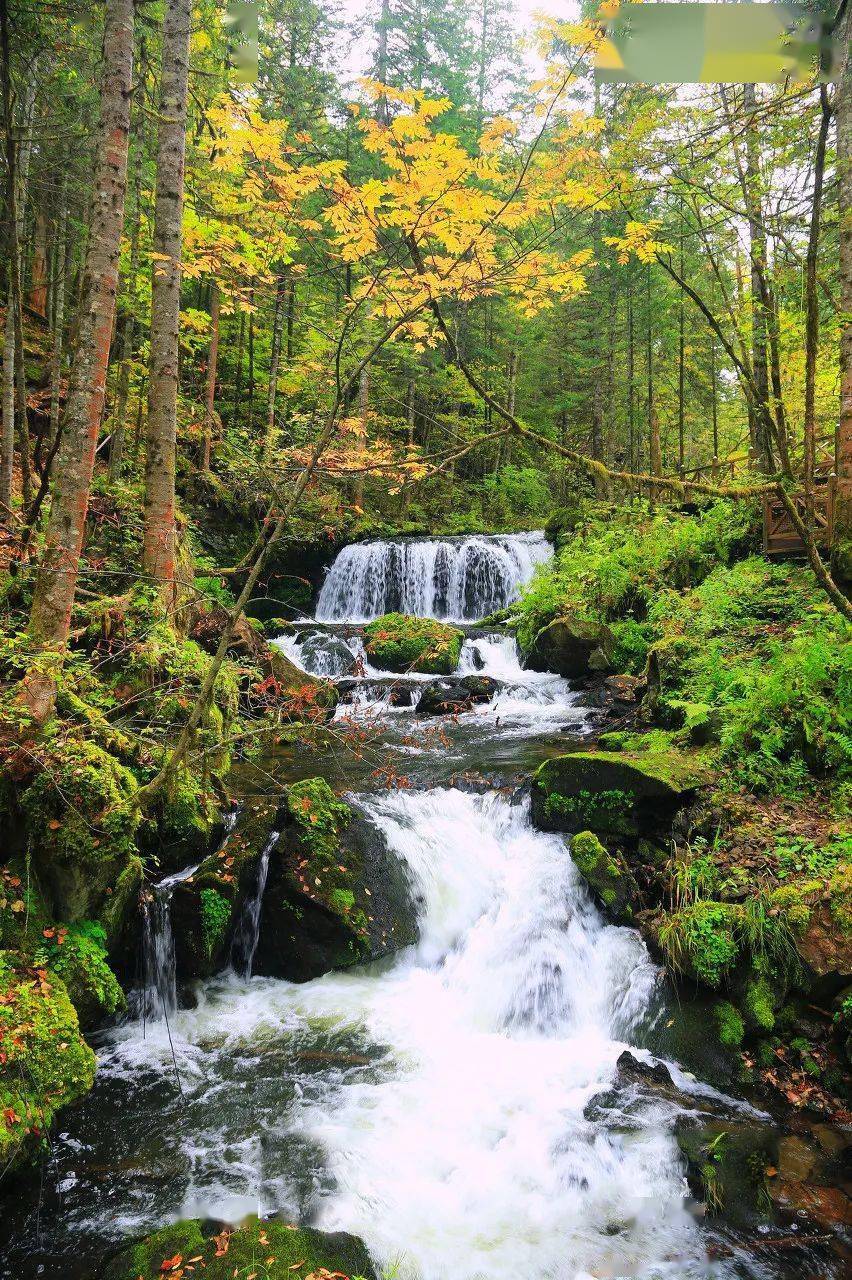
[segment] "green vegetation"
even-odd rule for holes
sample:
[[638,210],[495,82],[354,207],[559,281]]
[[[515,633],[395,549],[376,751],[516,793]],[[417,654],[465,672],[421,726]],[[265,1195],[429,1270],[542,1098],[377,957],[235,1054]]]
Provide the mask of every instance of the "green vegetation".
[[19,1162],[46,1138],[47,1130],[57,1109],[82,1096],[93,1084],[96,1057],[80,1034],[78,1019],[62,980],[42,969],[23,966],[15,953],[0,952],[0,1162],[3,1167]]
[[253,1274],[263,1280],[290,1280],[295,1272],[305,1275],[338,1275],[375,1280],[375,1274],[366,1249],[356,1237],[340,1234],[327,1236],[311,1228],[299,1228],[276,1221],[261,1221],[252,1217],[236,1229],[225,1228],[219,1231],[196,1220],[175,1223],[160,1230],[122,1252],[107,1268],[104,1280],[160,1280],[164,1272],[173,1271],[195,1257],[208,1280],[246,1280]]
[[213,888],[204,888],[200,890],[201,925],[203,944],[208,958],[212,958],[224,941],[231,919],[232,907],[230,902]]
[[409,617],[401,614],[387,614],[368,624],[364,632],[364,647],[370,661],[381,669],[396,672],[416,672],[440,675],[452,674],[458,663],[463,636],[458,629],[431,619]]

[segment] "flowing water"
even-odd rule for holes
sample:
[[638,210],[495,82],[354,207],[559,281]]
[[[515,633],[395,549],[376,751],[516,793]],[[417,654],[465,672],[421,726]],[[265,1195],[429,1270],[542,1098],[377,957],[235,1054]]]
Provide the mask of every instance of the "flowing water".
[[520,587],[530,579],[536,566],[548,559],[553,552],[541,532],[510,535],[445,539],[367,542],[344,547],[333,564],[321,589],[316,615],[321,621],[367,621],[390,611],[459,621],[477,620],[510,604],[517,597]]
[[[234,940],[231,970],[197,987],[192,1008],[178,1008],[167,906],[175,876],[157,885],[152,902],[147,986],[169,1012],[168,1020],[137,1017],[100,1036],[98,1083],[80,1107],[65,1114],[44,1173],[40,1210],[22,1203],[0,1276],[76,1280],[97,1274],[97,1260],[117,1241],[183,1215],[237,1222],[247,1213],[271,1214],[362,1235],[381,1273],[405,1280],[675,1280],[843,1274],[794,1261],[761,1261],[729,1235],[720,1261],[708,1260],[708,1228],[692,1213],[673,1127],[676,1105],[620,1095],[615,1062],[627,1045],[646,1058],[671,1023],[662,982],[637,932],[606,923],[580,880],[563,839],[532,828],[524,795],[510,788],[470,791],[449,784],[450,771],[526,758],[523,753],[586,717],[564,680],[523,670],[513,641],[489,632],[468,635],[457,674],[486,673],[499,683],[493,699],[465,714],[433,745],[417,717],[416,696],[391,716],[365,667],[354,683],[361,695],[339,715],[385,717],[384,752],[408,752],[415,788],[393,791],[366,789],[353,769],[351,800],[404,865],[419,909],[419,942],[391,958],[301,984],[251,976],[271,844],[267,846]],[[672,1071],[698,1111],[713,1092],[671,1063]],[[294,661],[314,662],[302,636],[285,642]],[[387,603],[361,593],[352,608],[365,614]],[[354,660],[364,655],[352,635],[340,639]]]

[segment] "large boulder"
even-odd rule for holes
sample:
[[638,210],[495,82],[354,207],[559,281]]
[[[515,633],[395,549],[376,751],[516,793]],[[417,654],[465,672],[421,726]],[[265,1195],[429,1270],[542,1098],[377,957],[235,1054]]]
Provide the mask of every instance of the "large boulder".
[[574,833],[588,829],[602,836],[634,837],[655,831],[669,822],[677,809],[689,801],[708,776],[704,763],[696,755],[670,750],[641,752],[576,752],[556,757],[543,763],[534,775],[532,794],[532,820],[544,830]]
[[262,1276],[264,1280],[293,1280],[294,1276],[337,1277],[362,1277],[366,1280],[377,1280],[367,1249],[359,1238],[345,1233],[326,1233],[273,1220],[261,1221],[253,1216],[236,1228],[196,1219],[174,1223],[121,1250],[102,1271],[103,1280],[160,1280],[170,1275],[202,1275],[207,1280],[230,1280],[234,1277]]
[[592,671],[600,673],[614,670],[612,659],[614,643],[611,631],[604,624],[564,617],[555,620],[544,627],[537,633],[526,656],[527,665],[533,670],[554,673],[569,679],[578,679],[588,676]]
[[364,631],[364,648],[370,662],[378,668],[399,673],[412,672],[440,675],[449,675],[457,668],[464,634],[459,629],[432,619],[411,617],[391,612],[368,624]]
[[425,688],[417,705],[417,714],[422,715],[439,715],[463,713],[475,705],[489,702],[498,689],[497,682],[488,676],[472,675],[456,680],[442,680],[429,685]]
[[324,779],[314,778],[291,785],[276,820],[282,834],[271,852],[254,968],[257,973],[303,982],[330,971],[387,954],[417,940],[416,910],[407,873],[376,831],[353,808],[336,797]]

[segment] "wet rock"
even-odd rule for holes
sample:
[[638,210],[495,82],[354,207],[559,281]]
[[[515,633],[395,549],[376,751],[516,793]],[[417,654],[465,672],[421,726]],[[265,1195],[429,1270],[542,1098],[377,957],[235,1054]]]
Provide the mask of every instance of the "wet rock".
[[[189,637],[210,655],[215,654],[224,632],[229,623],[229,612],[224,606],[215,603],[209,607],[194,609],[189,621]],[[268,647],[262,633],[255,628],[244,614],[236,622],[227,652],[230,656],[254,663],[262,664],[268,660]]]
[[811,908],[806,929],[801,937],[797,939],[797,948],[803,960],[819,979],[834,978],[840,982],[852,976],[852,934],[840,928],[832,913],[829,904],[819,903]]
[[388,850],[380,834],[351,807],[337,798],[324,780],[314,778],[292,785],[274,822],[282,834],[271,851],[254,972],[299,982],[388,953],[417,940],[416,909],[407,874],[399,862]]
[[417,707],[418,715],[427,715],[432,716],[458,714],[470,709],[474,702],[474,697],[460,680],[445,680],[428,685],[424,690]]
[[767,1184],[768,1194],[776,1208],[813,1222],[824,1228],[852,1227],[852,1201],[849,1194],[848,1163],[850,1136],[827,1126],[817,1127],[832,1134],[832,1141],[827,1143],[823,1134],[823,1141],[813,1144],[798,1135],[787,1135],[779,1141],[777,1166]]
[[469,675],[462,678],[461,685],[468,694],[472,701],[479,703],[491,701],[498,689],[498,682],[491,677],[480,675]]
[[645,682],[641,678],[624,674],[607,676],[603,683],[604,688],[615,704],[622,707],[634,706],[640,699],[645,687]]
[[335,678],[347,675],[352,672],[356,662],[355,656],[350,648],[341,637],[321,632],[316,632],[307,636],[301,644],[301,657],[307,670],[320,678]]
[[369,1280],[377,1280],[365,1245],[357,1237],[344,1233],[325,1233],[272,1220],[250,1218],[236,1227],[197,1219],[174,1223],[122,1250],[109,1262],[102,1274],[104,1280],[160,1280],[165,1271],[186,1274],[180,1265],[196,1259],[191,1265],[207,1280],[230,1280],[234,1276],[262,1275],[265,1280],[292,1280],[294,1275],[324,1275],[359,1276]]
[[687,1181],[694,1196],[705,1203],[708,1214],[724,1213],[728,1220],[738,1225],[753,1225],[771,1216],[771,1205],[767,1192],[768,1179],[775,1167],[778,1153],[778,1136],[774,1127],[757,1119],[729,1117],[698,1121],[693,1117],[682,1117],[676,1128],[676,1139],[686,1165]]
[[534,776],[532,794],[532,817],[536,825],[545,830],[572,833],[588,829],[600,835],[636,837],[641,834],[651,834],[670,822],[677,809],[689,801],[708,775],[702,762],[689,754],[672,750],[640,753],[577,752],[555,757],[541,765]]
[[592,671],[611,671],[614,642],[611,632],[604,625],[571,618],[559,618],[542,628],[535,637],[526,658],[527,666],[533,670],[551,672],[570,679],[582,678]]
[[570,850],[573,861],[596,897],[611,918],[618,922],[631,922],[638,903],[639,891],[632,874],[622,858],[617,853],[611,854],[591,831],[584,831],[574,836],[571,841]]
[[327,680],[322,680],[308,674],[291,662],[278,647],[272,645],[268,652],[268,661],[265,668],[266,673],[274,678],[284,696],[301,700],[308,694],[317,707],[332,711],[336,705],[338,696],[335,686]]
[[192,876],[176,884],[172,893],[170,910],[175,948],[176,971],[181,981],[196,980],[210,976],[229,964],[231,941],[246,898],[255,891],[259,866],[264,848],[270,840],[274,810],[257,806],[247,809],[241,816],[234,829],[220,845],[203,860]]

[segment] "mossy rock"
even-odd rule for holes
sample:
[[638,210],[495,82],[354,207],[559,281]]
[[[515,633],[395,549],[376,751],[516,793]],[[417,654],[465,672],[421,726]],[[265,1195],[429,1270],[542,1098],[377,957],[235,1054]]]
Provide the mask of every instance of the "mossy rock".
[[755,1122],[715,1119],[695,1126],[688,1120],[681,1121],[676,1128],[677,1142],[686,1164],[687,1181],[694,1195],[704,1202],[710,1215],[723,1213],[727,1219],[739,1225],[752,1225],[772,1218],[772,1207],[767,1192],[767,1170],[774,1169],[778,1156],[778,1133],[775,1128]]
[[689,754],[673,751],[632,753],[620,752],[577,752],[555,757],[540,766],[533,778],[532,813],[534,822],[542,829],[572,833],[588,829],[600,835],[636,837],[641,833],[652,832],[670,820],[677,808],[686,803],[709,776],[703,762]]
[[414,942],[417,936],[416,911],[406,871],[375,830],[359,813],[337,797],[323,778],[313,778],[291,785],[275,821],[282,835],[271,851],[267,887],[263,902],[255,972],[302,982],[328,972],[389,953]]
[[718,989],[731,972],[739,959],[742,951],[741,929],[742,909],[739,905],[708,900],[697,900],[691,904],[664,916],[657,930],[657,942],[670,967],[676,972],[713,989]]
[[366,625],[364,632],[364,646],[370,662],[381,669],[398,673],[413,672],[438,675],[449,675],[457,668],[464,634],[459,629],[432,619],[412,617],[392,612]]
[[123,1250],[108,1263],[102,1280],[162,1280],[163,1275],[175,1271],[192,1259],[196,1259],[194,1274],[203,1275],[206,1280],[231,1280],[236,1275],[242,1280],[253,1273],[266,1280],[293,1280],[294,1276],[325,1274],[377,1280],[366,1246],[357,1237],[344,1233],[323,1233],[315,1229],[250,1218],[236,1229],[221,1227],[197,1219],[174,1223]]
[[734,1004],[726,1000],[720,1000],[713,1006],[713,1014],[716,1027],[718,1041],[724,1049],[733,1050],[738,1049],[742,1043],[745,1033],[745,1025],[741,1014]]
[[0,951],[0,1167],[20,1165],[43,1141],[57,1110],[83,1096],[93,1085],[96,1064],[94,1053],[81,1036],[77,1014],[62,979],[42,968],[25,968],[13,953]]
[[[270,673],[277,683],[283,696],[309,711],[314,708],[327,714],[333,712],[338,700],[337,690],[332,682],[318,679],[306,673],[287,658],[280,648],[272,644],[269,651],[269,665]],[[312,718],[304,713],[302,718]]]
[[132,801],[138,786],[132,773],[96,743],[66,738],[45,756],[34,779],[22,794],[21,804],[33,850],[33,862],[52,917],[70,922],[96,918],[136,854],[136,835],[140,817]]
[[610,630],[602,624],[575,618],[561,617],[549,623],[536,634],[526,656],[527,665],[534,670],[554,673],[569,679],[583,678],[593,671],[601,673],[613,670],[614,639]]
[[597,837],[590,830],[579,833],[572,838],[570,848],[572,859],[595,896],[610,917],[619,922],[630,922],[633,918],[638,899],[638,888],[632,875],[622,859],[616,854],[610,854]]
[[125,995],[107,960],[105,930],[96,922],[84,922],[67,930],[59,928],[51,930],[52,937],[45,940],[50,974],[58,976],[62,980],[77,1013],[80,1026],[86,1029],[93,1028],[105,1019],[123,1011],[126,1007]]

